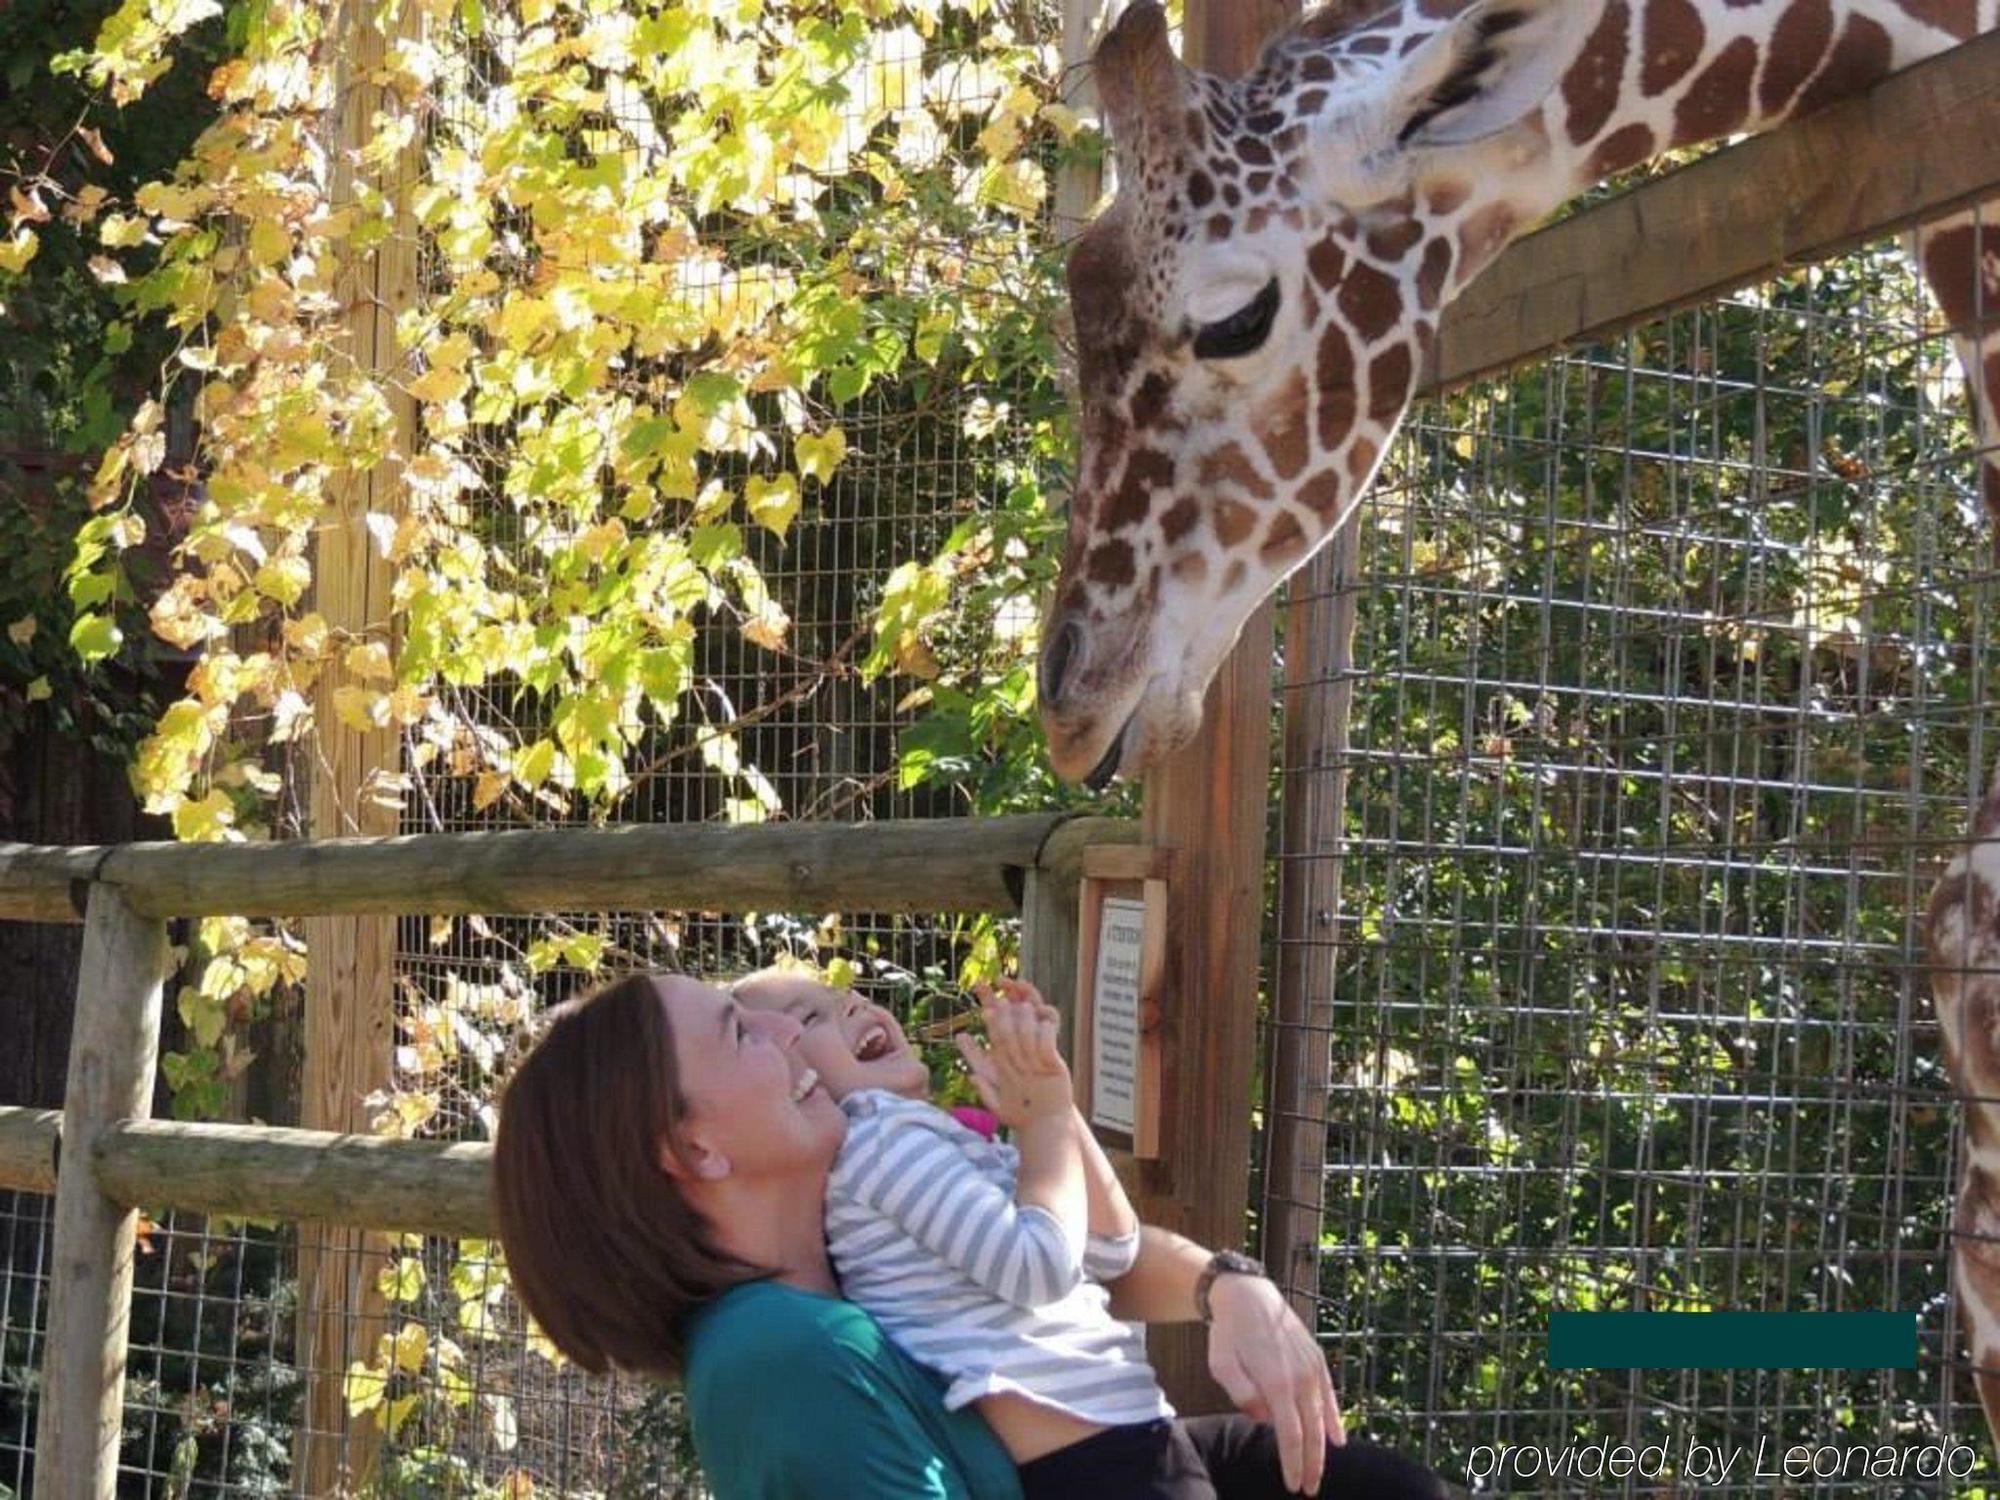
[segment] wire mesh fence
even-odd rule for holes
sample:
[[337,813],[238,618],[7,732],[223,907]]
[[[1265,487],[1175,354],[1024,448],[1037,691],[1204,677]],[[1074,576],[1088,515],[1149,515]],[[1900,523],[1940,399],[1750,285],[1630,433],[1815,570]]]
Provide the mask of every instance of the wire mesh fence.
[[[1294,1056],[1324,1070],[1316,1099],[1274,1098],[1273,1127],[1325,1117],[1311,1194],[1269,1178],[1262,1219],[1293,1198],[1316,1222],[1318,1324],[1362,1429],[1459,1477],[1501,1444],[1551,1448],[1601,1436],[1665,1444],[1973,1435],[1979,1424],[1944,1299],[1955,1120],[1916,963],[1915,920],[1985,760],[1985,543],[1957,374],[1920,293],[1886,247],[1702,309],[1420,411],[1361,517],[1348,747],[1281,765],[1278,817],[1315,795],[1336,833],[1276,846],[1278,908],[1304,882],[1339,899],[1276,931],[1273,974],[1317,976]],[[949,344],[942,315],[975,278],[1027,327],[1051,323],[1059,285],[1050,246],[1015,216],[953,190],[960,208],[896,283],[860,248],[860,283],[939,340],[940,355],[811,414],[840,423],[849,454],[784,535],[748,526],[739,540],[775,614],[742,593],[697,644],[684,718],[643,738],[619,819],[921,817],[1053,796],[1045,781],[989,785],[944,685],[861,669],[890,569],[939,557],[984,522],[934,649],[1019,674],[1033,609],[985,607],[1023,589],[1043,492],[1060,484],[1061,387],[1052,340],[1009,362]],[[338,1348],[296,1347],[296,1267],[321,1230],[187,1220],[147,1226],[134,1305],[123,1492],[172,1497],[297,1494],[300,1445],[323,1437],[372,1496],[671,1496],[699,1491],[673,1391],[583,1378],[544,1357],[482,1245],[376,1236],[338,1262],[355,1313]],[[1012,940],[994,923],[874,914],[581,913],[399,922],[396,1130],[445,1139],[489,1134],[494,1086],[529,1019],[608,963],[726,974],[788,955],[841,966],[939,1043],[954,1024],[960,965]],[[1539,1342],[1551,1307],[1918,1308],[1925,1354],[1913,1375],[1589,1375],[1547,1371]],[[947,31],[880,50],[853,107],[909,141],[903,159],[973,178],[994,98],[971,33]],[[28,1492],[50,1226],[47,1200],[14,1194],[0,1209],[0,1494]],[[490,795],[479,756],[412,763],[402,825],[415,833],[585,820],[580,800]],[[452,45],[437,144],[505,104],[510,11],[493,5]],[[710,266],[684,293],[756,304],[786,247],[745,227],[737,259]],[[504,683],[464,692],[467,715],[512,742],[527,738],[533,704]],[[542,541],[531,507],[493,503],[487,525],[495,552],[525,565]],[[483,496],[508,491],[511,434],[496,426],[473,444]],[[587,122],[648,153],[657,123],[630,102]],[[950,81],[883,112],[865,90],[910,71]],[[312,1433],[305,1391],[331,1382],[341,1393],[337,1430]],[[1550,1494],[1564,1486],[1516,1472],[1487,1486]],[[625,391],[646,397],[669,372],[634,365]],[[1020,15],[1018,33],[1054,37],[1054,17]],[[1864,1481],[1857,1493],[1947,1492]],[[1626,1492],[1679,1493],[1686,1475]]]
[[[1885,245],[1427,406],[1412,424],[1358,524],[1347,744],[1292,739],[1284,798],[1346,796],[1333,813],[1287,823],[1279,886],[1317,892],[1278,935],[1280,973],[1327,984],[1292,1015],[1291,1067],[1321,1066],[1326,1119],[1317,1287],[1321,1329],[1369,1429],[1505,1493],[1686,1493],[1689,1446],[1981,1443],[1983,1426],[1945,1298],[1956,1120],[1920,965],[1921,913],[1983,773],[1990,573],[1962,380],[1921,288]],[[1551,1309],[1908,1309],[1920,1314],[1922,1361],[1913,1373],[1550,1371],[1543,1346]],[[1598,1440],[1660,1447],[1670,1470],[1588,1482],[1550,1477],[1552,1459]],[[1851,1463],[1813,1493],[1971,1493],[1962,1478],[1887,1478]],[[1333,678],[1294,671],[1294,713],[1324,711]],[[1330,607],[1342,585],[1325,567],[1297,602]],[[1274,1179],[1268,1216],[1302,1193],[1295,1177]],[[1735,1493],[1769,1493],[1781,1481],[1737,1472]],[[1317,1099],[1294,1094],[1292,1121],[1317,1117]]]

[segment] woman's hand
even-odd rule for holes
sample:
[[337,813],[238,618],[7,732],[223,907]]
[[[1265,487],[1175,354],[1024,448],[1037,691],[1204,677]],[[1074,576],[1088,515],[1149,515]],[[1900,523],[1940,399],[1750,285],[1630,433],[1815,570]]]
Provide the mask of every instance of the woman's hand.
[[974,989],[984,1009],[988,1042],[983,1047],[964,1032],[956,1040],[983,1105],[1008,1127],[1018,1129],[1033,1121],[1054,1117],[1067,1118],[1073,1108],[1073,1083],[1057,1042],[1058,1013],[1026,984],[1004,980],[1001,994],[984,985]]
[[1286,1486],[1297,1493],[1318,1494],[1324,1467],[1326,1443],[1344,1444],[1347,1438],[1324,1354],[1274,1283],[1260,1276],[1225,1274],[1215,1280],[1209,1299],[1213,1315],[1208,1342],[1209,1371],[1241,1411],[1275,1429]]

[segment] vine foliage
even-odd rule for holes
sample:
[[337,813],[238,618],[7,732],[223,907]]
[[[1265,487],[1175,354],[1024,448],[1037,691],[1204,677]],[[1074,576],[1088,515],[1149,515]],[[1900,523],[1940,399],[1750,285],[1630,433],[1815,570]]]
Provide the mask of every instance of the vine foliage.
[[[99,242],[94,272],[172,346],[159,381],[104,450],[66,574],[73,651],[87,664],[136,655],[147,632],[199,658],[138,749],[131,774],[144,805],[190,842],[259,839],[304,832],[299,788],[331,723],[394,734],[402,756],[374,772],[363,795],[421,828],[447,786],[478,810],[520,820],[617,817],[648,763],[664,753],[696,757],[739,822],[792,811],[698,679],[715,650],[786,657],[795,627],[767,560],[868,451],[848,413],[885,391],[979,448],[978,497],[924,555],[889,558],[858,593],[872,622],[847,671],[909,678],[900,784],[951,786],[987,810],[1045,801],[1031,725],[1034,608],[1051,517],[1043,486],[1067,441],[1053,336],[1061,288],[1041,218],[1051,173],[1096,140],[1063,105],[1046,21],[981,0],[346,0],[125,0],[89,48],[57,60],[119,108],[140,98],[217,22],[229,41],[205,83],[216,114],[175,169],[77,215]],[[250,1058],[239,1028],[305,972],[304,944],[285,928],[219,917],[201,924],[180,1005],[187,1043],[162,1061],[182,1114],[213,1114]],[[421,1134],[454,1079],[488,1104],[503,1042],[524,1017],[520,986],[453,985],[407,1015],[382,1129]],[[458,1422],[474,1411],[460,1344],[413,1319],[348,1376],[350,1405],[394,1434],[416,1416],[415,1375]],[[318,539],[368,495],[394,497],[358,518],[393,584],[386,618],[329,620],[315,604]],[[414,1249],[385,1272],[384,1295],[413,1309],[450,1287],[460,1333],[481,1333],[505,1278],[482,1244],[440,1269]],[[149,542],[148,485],[172,470],[195,497],[167,579],[147,585],[134,567]],[[392,248],[417,258],[413,291],[393,304],[394,350],[365,351],[353,333],[376,259]],[[603,941],[563,931],[524,946],[519,978],[601,961]],[[0,246],[0,288],[38,253],[37,226],[17,219]],[[184,413],[195,438],[185,453],[169,442]],[[498,1435],[513,1419],[490,1404],[482,1419]]]

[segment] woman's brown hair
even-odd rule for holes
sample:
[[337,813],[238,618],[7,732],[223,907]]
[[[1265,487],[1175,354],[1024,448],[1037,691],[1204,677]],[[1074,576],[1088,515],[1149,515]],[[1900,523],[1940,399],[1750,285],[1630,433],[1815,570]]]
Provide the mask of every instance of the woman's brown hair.
[[765,1274],[716,1248],[708,1223],[687,1203],[676,1180],[658,1164],[662,1144],[675,1138],[685,1112],[672,1034],[655,973],[636,973],[551,1010],[545,1031],[513,1073],[502,1098],[493,1162],[493,1201],[500,1235],[516,1291],[532,1317],[566,1356],[593,1374],[616,1368],[665,1375],[679,1373],[688,1316],[729,1287]]

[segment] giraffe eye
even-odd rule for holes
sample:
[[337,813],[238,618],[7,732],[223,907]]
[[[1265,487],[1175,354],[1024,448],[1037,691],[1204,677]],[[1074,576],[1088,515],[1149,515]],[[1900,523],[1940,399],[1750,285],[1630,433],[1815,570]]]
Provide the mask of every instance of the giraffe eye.
[[1280,299],[1279,283],[1273,277],[1252,301],[1223,319],[1203,325],[1197,331],[1193,345],[1194,354],[1201,359],[1227,359],[1249,354],[1262,346],[1268,336]]

